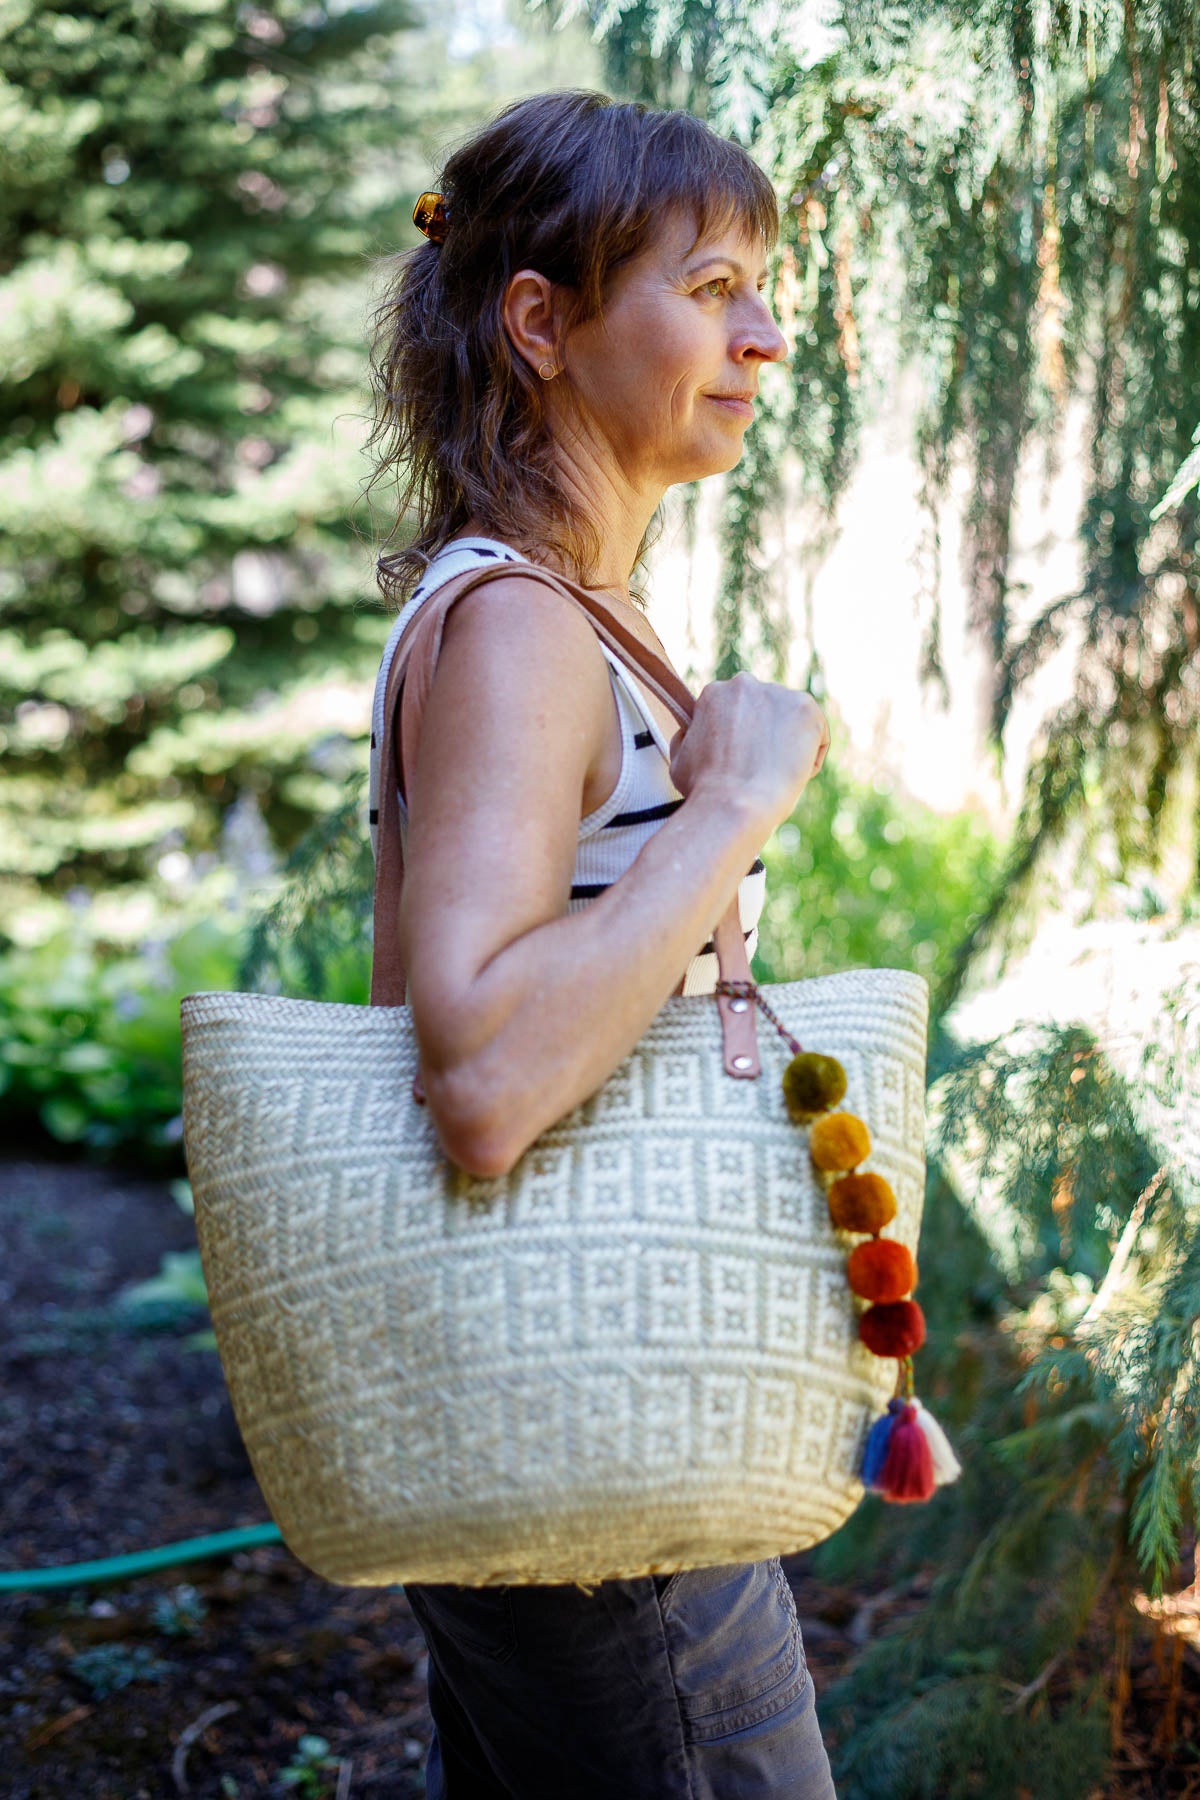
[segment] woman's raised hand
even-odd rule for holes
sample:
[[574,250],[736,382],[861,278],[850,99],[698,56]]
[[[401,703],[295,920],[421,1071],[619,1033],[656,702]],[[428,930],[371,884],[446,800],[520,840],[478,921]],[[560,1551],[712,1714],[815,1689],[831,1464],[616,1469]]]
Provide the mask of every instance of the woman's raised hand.
[[685,797],[703,787],[715,790],[758,806],[774,827],[790,815],[809,780],[822,767],[829,745],[828,725],[822,709],[810,694],[739,671],[729,679],[710,682],[700,691],[690,726],[677,730],[670,743],[670,774],[675,787]]

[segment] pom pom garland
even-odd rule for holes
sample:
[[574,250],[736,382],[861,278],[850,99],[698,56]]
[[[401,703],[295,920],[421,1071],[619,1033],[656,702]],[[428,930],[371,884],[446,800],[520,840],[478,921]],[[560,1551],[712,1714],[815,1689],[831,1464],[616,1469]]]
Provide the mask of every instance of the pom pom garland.
[[830,1110],[843,1100],[848,1086],[844,1070],[835,1058],[803,1050],[763,1000],[755,983],[719,979],[715,991],[752,999],[763,1011],[794,1053],[781,1078],[787,1115],[798,1124],[809,1124],[809,1152],[814,1167],[826,1178],[830,1218],[835,1229],[867,1236],[848,1257],[847,1278],[851,1291],[870,1303],[858,1319],[859,1340],[876,1356],[897,1358],[900,1367],[896,1391],[884,1415],[870,1425],[857,1471],[864,1487],[895,1503],[928,1501],[937,1486],[957,1479],[962,1468],[943,1430],[913,1392],[912,1353],[925,1342],[926,1328],[922,1307],[910,1295],[918,1280],[917,1264],[907,1246],[878,1234],[896,1216],[896,1197],[884,1177],[858,1167],[872,1149],[867,1124],[849,1112]]

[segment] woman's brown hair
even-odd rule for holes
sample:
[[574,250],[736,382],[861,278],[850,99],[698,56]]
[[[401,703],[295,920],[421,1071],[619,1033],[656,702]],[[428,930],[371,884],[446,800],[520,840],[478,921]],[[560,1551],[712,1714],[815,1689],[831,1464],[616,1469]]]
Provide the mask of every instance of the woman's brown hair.
[[472,518],[491,535],[529,554],[551,547],[582,583],[600,556],[596,532],[558,482],[542,382],[513,348],[502,321],[503,298],[513,273],[530,266],[566,289],[563,331],[600,315],[615,272],[649,246],[656,222],[671,208],[693,214],[697,239],[735,223],[773,248],[778,232],[778,204],[769,178],[745,151],[684,111],[659,111],[580,89],[540,94],[508,106],[448,158],[438,184],[448,207],[449,226],[441,246],[429,242],[378,260],[387,273],[384,293],[372,316],[371,368],[375,422],[365,448],[380,444],[368,490],[392,470],[398,487],[395,520],[385,544],[415,515],[416,532],[404,547],[377,558],[378,583],[389,602],[402,604],[433,555]]

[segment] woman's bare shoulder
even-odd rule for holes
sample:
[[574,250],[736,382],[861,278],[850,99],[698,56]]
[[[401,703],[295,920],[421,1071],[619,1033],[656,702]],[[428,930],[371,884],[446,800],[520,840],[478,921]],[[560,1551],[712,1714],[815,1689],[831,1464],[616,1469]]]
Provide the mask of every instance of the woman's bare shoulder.
[[598,637],[581,606],[560,590],[530,573],[514,572],[470,590],[454,603],[447,614],[443,631],[443,643],[467,641],[481,650],[497,651],[509,658],[522,657],[534,665],[547,658],[565,660],[597,675],[605,675],[605,664]]
[[478,766],[481,757],[506,764],[529,737],[530,720],[557,736],[567,723],[577,746],[582,733],[588,766],[601,749],[611,714],[608,669],[597,636],[583,612],[561,592],[532,576],[516,574],[494,579],[457,599],[445,615],[438,661],[420,736],[437,740],[437,761],[470,759]]
[[551,789],[562,786],[578,805],[579,784],[603,752],[612,723],[611,683],[599,640],[583,611],[560,591],[530,575],[514,573],[467,592],[447,611],[435,675],[422,724],[418,762],[435,781],[460,787],[464,777],[486,805],[527,802],[531,782],[548,801]]

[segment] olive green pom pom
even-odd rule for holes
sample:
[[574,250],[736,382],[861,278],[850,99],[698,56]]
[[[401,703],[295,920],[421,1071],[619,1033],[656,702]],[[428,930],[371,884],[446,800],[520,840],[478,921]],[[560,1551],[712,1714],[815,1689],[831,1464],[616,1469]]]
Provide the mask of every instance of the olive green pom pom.
[[801,1052],[793,1057],[783,1072],[782,1083],[787,1110],[793,1122],[804,1123],[837,1105],[846,1094],[847,1080],[843,1066],[832,1057],[813,1052]]

